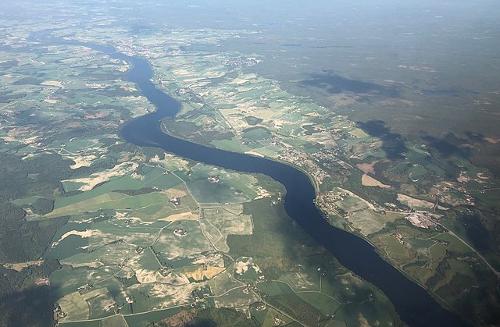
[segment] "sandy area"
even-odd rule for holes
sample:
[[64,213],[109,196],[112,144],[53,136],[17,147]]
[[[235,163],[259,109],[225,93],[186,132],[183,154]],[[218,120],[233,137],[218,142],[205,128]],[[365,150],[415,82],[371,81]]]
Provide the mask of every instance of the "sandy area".
[[133,162],[125,162],[115,166],[111,169],[99,172],[92,174],[90,177],[67,180],[68,181],[79,183],[84,183],[78,190],[84,191],[88,191],[93,189],[97,185],[104,182],[107,182],[110,178],[118,176],[123,176],[131,173],[137,169],[138,164]]
[[265,156],[255,151],[246,151],[245,154],[253,155],[259,157],[263,157]]
[[386,189],[387,188],[391,188],[391,186],[389,185],[384,184],[372,177],[366,174],[363,174],[362,179],[361,181],[363,186],[373,187],[377,187]]
[[4,263],[3,266],[9,269],[11,269],[19,272],[23,270],[32,266],[39,266],[45,261],[41,260],[36,260],[34,261],[30,261],[18,263]]
[[398,201],[406,205],[411,208],[424,208],[431,209],[434,207],[434,203],[427,201],[418,199],[402,194],[398,194],[397,197]]
[[196,214],[192,212],[182,212],[184,213],[180,213],[167,216],[168,217],[161,218],[158,220],[167,221],[171,221],[190,220],[198,220],[199,217],[198,214]]
[[94,155],[87,155],[89,156],[84,156],[74,157],[70,158],[74,161],[74,164],[70,165],[70,168],[73,169],[77,169],[81,167],[89,167],[92,163],[97,157]]
[[356,167],[366,174],[375,174],[375,166],[378,161],[373,161],[375,162],[367,163],[356,164]]
[[142,284],[148,283],[152,283],[157,282],[157,276],[158,272],[156,271],[149,270],[143,269],[139,269],[135,270],[137,281]]
[[234,265],[235,273],[239,275],[246,273],[249,269],[253,269],[256,273],[260,273],[261,271],[259,267],[253,262],[253,258],[249,257],[241,257]]
[[97,235],[103,235],[102,231],[96,230],[91,230],[79,231],[74,230],[67,232],[60,237],[58,241],[53,242],[52,247],[56,246],[67,237],[72,235],[79,236],[82,238],[88,238]]
[[176,197],[181,198],[187,195],[187,194],[186,190],[182,189],[174,188],[170,188],[172,189],[169,189],[161,192],[167,195],[170,198]]
[[220,273],[226,270],[225,269],[224,267],[217,267],[209,266],[205,268],[201,267],[194,271],[190,272],[186,272],[184,273],[188,278],[192,278],[196,281],[201,281],[209,279],[211,279]]

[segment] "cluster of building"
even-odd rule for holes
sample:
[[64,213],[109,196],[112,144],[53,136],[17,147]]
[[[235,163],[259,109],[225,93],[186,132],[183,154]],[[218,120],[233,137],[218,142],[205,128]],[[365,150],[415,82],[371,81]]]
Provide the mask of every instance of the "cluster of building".
[[186,230],[181,228],[178,228],[173,231],[173,232],[175,236],[182,237],[187,235],[187,231]]
[[231,57],[233,58],[227,58],[223,60],[223,64],[230,67],[250,67],[255,65],[259,63],[261,60],[257,58],[251,57],[235,57],[237,58]]
[[221,180],[219,175],[210,175],[212,176],[208,176],[208,178],[207,178],[210,183],[214,183],[215,184],[220,183]]
[[430,213],[425,211],[419,211],[417,212],[413,212],[405,216],[406,221],[407,220],[413,225],[417,227],[424,228],[424,229],[433,228],[437,226],[436,220],[436,215]]
[[337,205],[338,202],[343,200],[349,194],[341,192],[324,192],[318,194],[315,201],[317,205],[321,211],[328,215],[335,214],[345,217],[348,214],[345,212],[340,208]]
[[317,184],[320,184],[330,175],[320,167],[308,154],[304,152],[298,151],[290,147],[288,147],[277,157],[281,160],[292,163],[292,164],[302,168],[308,172],[313,178]]
[[173,204],[175,206],[179,206],[181,203],[181,198],[179,197],[173,197],[169,199],[169,202]]

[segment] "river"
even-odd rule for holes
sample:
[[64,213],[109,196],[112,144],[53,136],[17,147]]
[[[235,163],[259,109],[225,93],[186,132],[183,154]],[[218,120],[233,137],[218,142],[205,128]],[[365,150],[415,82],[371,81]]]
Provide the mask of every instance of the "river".
[[401,319],[410,326],[460,326],[465,325],[456,315],[443,308],[420,286],[408,278],[382,258],[368,242],[357,236],[332,226],[326,221],[323,215],[313,202],[315,198],[315,190],[310,180],[302,171],[283,163],[264,158],[226,151],[190,142],[164,133],[161,128],[160,120],[166,118],[174,119],[182,104],[157,88],[152,82],[153,72],[150,63],[144,58],[126,55],[106,46],[82,44],[106,53],[114,58],[124,60],[131,64],[131,68],[123,75],[127,80],[134,83],[146,98],[156,107],[156,111],[131,120],[121,127],[121,135],[126,141],[136,145],[158,147],[173,154],[199,162],[245,173],[257,173],[266,175],[281,183],[287,189],[283,202],[286,213],[321,245],[325,247],[343,265],[384,292],[393,304]]

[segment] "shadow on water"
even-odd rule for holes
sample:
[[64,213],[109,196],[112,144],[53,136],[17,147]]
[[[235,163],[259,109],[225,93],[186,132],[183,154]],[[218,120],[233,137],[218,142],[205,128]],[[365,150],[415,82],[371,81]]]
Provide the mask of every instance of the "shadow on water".
[[323,73],[311,74],[311,78],[300,82],[301,85],[323,89],[329,93],[334,94],[349,92],[360,94],[372,94],[389,97],[398,97],[399,93],[398,89],[370,82],[369,82],[347,78],[330,71],[324,71]]
[[381,139],[383,143],[382,148],[386,154],[389,159],[393,160],[398,159],[402,159],[404,156],[404,154],[407,150],[405,143],[401,135],[393,132],[387,127],[383,121],[379,120],[372,120],[365,122],[358,122],[357,126],[370,135]]

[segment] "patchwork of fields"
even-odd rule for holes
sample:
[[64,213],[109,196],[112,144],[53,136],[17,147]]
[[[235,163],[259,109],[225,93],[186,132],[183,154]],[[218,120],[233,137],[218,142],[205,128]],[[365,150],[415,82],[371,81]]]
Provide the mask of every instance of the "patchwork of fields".
[[[49,323],[48,315],[61,326],[149,326],[160,321],[164,323],[208,319],[223,325],[238,323],[268,326],[280,324],[311,325],[321,321],[324,326],[362,325],[368,323],[390,325],[400,322],[392,305],[381,292],[346,269],[306,234],[285,214],[281,201],[284,189],[266,176],[242,174],[185,160],[154,148],[140,148],[126,143],[118,136],[120,125],[128,120],[151,111],[152,107],[134,86],[122,80],[129,64],[82,46],[42,44],[25,39],[22,27],[16,26],[4,29],[9,39],[26,47],[0,49],[0,59],[16,57],[14,62],[3,67],[1,96],[0,155],[2,175],[12,177],[1,185],[1,208],[8,214],[2,230],[13,231],[8,240],[11,246],[2,246],[1,270],[13,289],[5,289],[3,295],[16,306],[17,294],[22,298],[32,290],[47,290],[47,298],[42,309],[36,306],[19,313],[20,307],[5,311],[2,322],[38,320]],[[266,155],[279,147],[268,143],[272,134],[263,127],[247,128],[244,135],[250,144],[268,144],[268,152],[255,151],[255,155]],[[32,29],[44,29],[52,23],[31,25]],[[258,124],[259,117],[248,122]],[[14,222],[20,225],[9,229]]]

